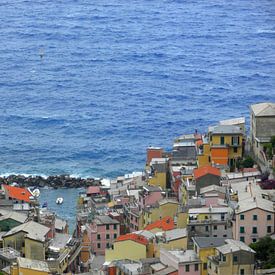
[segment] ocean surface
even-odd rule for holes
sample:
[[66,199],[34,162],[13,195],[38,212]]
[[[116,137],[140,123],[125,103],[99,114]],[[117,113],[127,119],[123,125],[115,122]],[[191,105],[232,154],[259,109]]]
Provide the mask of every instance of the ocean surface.
[[86,177],[113,177],[135,170],[143,170],[146,148],[150,145],[161,146],[167,149],[171,148],[172,140],[178,135],[198,130],[206,131],[208,125],[215,124],[218,120],[240,116],[249,117],[249,105],[258,102],[275,100],[275,0],[234,0],[230,1],[222,0],[146,0],[133,1],[117,0],[52,0],[0,0],[0,42],[0,174],[20,173],[49,175],[56,174],[70,174]]

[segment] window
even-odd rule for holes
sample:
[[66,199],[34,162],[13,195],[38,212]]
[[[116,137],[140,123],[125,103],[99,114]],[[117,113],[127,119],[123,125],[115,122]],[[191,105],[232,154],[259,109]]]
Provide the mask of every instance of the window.
[[117,228],[117,225],[115,223],[114,225],[114,230],[118,229]]
[[191,231],[195,231],[195,226],[191,226]]
[[207,268],[207,263],[203,263],[203,269],[206,270]]
[[245,273],[244,269],[240,269],[240,275],[244,275]]
[[101,248],[101,244],[99,243],[97,243],[97,248]]
[[271,226],[267,226],[267,233],[271,233]]
[[189,272],[190,268],[189,265],[186,265],[185,267],[185,271],[188,272]]
[[116,239],[117,238],[117,234],[115,233],[113,238]]
[[257,227],[253,227],[252,229],[252,233],[255,234],[257,234]]
[[221,214],[221,219],[223,222],[225,218],[225,214]]
[[106,234],[106,239],[110,239],[110,235],[108,234]]
[[244,215],[242,213],[240,216],[240,220],[244,220]]
[[257,240],[258,239],[254,238],[252,240],[253,243],[257,242]]
[[217,225],[214,225],[214,230],[217,230]]
[[238,146],[239,144],[239,137],[237,136],[233,136],[231,139],[233,147],[234,146]]
[[209,230],[208,226],[205,226],[205,230],[208,231],[209,231]]
[[221,136],[220,139],[220,144],[223,145],[224,145],[224,136]]
[[198,271],[199,269],[199,265],[197,264],[195,264],[195,271]]
[[233,148],[234,153],[237,153],[238,152],[238,148],[236,147]]
[[224,229],[227,230],[227,225],[226,226],[225,224]]
[[253,220],[257,220],[257,215],[253,215]]
[[208,216],[205,216],[206,221],[208,218]]
[[108,223],[106,226],[106,230],[109,230],[110,229],[110,225]]
[[227,237],[227,234],[224,234],[223,237]]
[[101,235],[99,234],[97,234],[97,240],[100,240],[101,239]]
[[235,254],[235,256],[233,256],[233,262],[238,262],[238,258]]
[[267,220],[271,220],[271,215],[267,215]]
[[245,233],[245,229],[242,225],[240,228],[240,233]]
[[222,255],[222,261],[225,262],[226,262],[226,256],[224,255]]
[[240,237],[240,241],[245,242],[245,238],[246,237],[242,236]]

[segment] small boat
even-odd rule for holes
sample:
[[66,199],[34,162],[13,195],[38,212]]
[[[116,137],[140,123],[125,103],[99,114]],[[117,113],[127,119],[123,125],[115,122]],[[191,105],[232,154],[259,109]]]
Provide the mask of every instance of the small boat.
[[56,204],[62,204],[63,203],[63,199],[64,198],[60,197],[56,199]]
[[32,192],[33,196],[37,198],[38,197],[40,196],[40,190],[36,188],[36,190],[35,188]]

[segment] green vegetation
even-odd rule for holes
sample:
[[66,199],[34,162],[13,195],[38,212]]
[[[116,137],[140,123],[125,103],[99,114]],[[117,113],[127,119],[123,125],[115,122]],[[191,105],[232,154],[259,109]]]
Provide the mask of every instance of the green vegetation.
[[275,240],[271,239],[271,237],[267,236],[263,238],[261,238],[255,243],[251,243],[250,246],[256,253],[256,260],[258,260],[261,264],[262,268],[266,269],[275,267]]
[[236,165],[238,169],[245,168],[252,168],[255,162],[254,161],[252,158],[253,157],[248,156],[243,159],[238,159]]

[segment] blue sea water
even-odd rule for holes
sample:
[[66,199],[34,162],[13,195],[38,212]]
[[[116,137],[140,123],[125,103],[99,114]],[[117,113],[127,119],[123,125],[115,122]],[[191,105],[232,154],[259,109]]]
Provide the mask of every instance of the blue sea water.
[[248,107],[252,102],[275,101],[275,0],[228,1],[180,0],[119,0],[60,0],[56,1],[42,0],[1,0],[0,5],[1,42],[0,47],[0,173],[53,174],[74,174],[84,176],[111,177],[135,170],[142,170],[144,163],[146,146],[153,145],[169,148],[175,136],[198,129],[205,131],[208,125],[226,118],[249,115]]
[[[154,145],[170,149],[174,137],[198,129],[202,131],[219,120],[239,116],[250,116],[248,107],[252,102],[275,101],[275,0],[231,0],[187,0],[99,0],[90,1],[86,0],[0,0],[0,96],[0,174],[18,173],[47,175],[64,173],[83,176],[112,177],[144,168],[146,146]],[[74,213],[66,203],[74,201],[78,190],[42,190],[41,202],[47,200],[51,209],[64,216],[73,224]],[[54,199],[63,194],[65,198],[64,205],[57,207]]]

